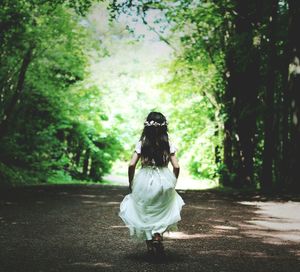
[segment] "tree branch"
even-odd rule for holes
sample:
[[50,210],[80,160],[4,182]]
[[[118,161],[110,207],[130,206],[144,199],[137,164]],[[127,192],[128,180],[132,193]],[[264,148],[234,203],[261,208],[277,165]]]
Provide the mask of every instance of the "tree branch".
[[24,85],[27,71],[30,63],[32,59],[32,55],[34,47],[32,44],[27,50],[27,51],[24,56],[20,70],[18,78],[17,86],[14,94],[13,95],[9,104],[4,111],[4,115],[2,121],[1,119],[0,128],[0,139],[5,135],[8,125],[9,122],[14,111],[15,107],[18,102],[19,98],[24,89]]

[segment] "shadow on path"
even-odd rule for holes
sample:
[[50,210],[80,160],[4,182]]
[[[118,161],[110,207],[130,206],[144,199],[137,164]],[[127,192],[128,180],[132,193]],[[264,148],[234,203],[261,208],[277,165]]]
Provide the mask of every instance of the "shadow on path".
[[294,209],[299,211],[300,203],[298,198],[290,200],[286,197],[269,197],[211,191],[178,191],[186,203],[182,211],[182,220],[178,225],[178,231],[164,234],[165,258],[157,259],[147,255],[145,243],[129,239],[129,232],[118,216],[119,203],[128,192],[125,187],[119,187],[95,185],[55,185],[51,186],[38,186],[14,189],[0,193],[0,270],[5,272],[18,271],[65,271],[196,271],[241,272],[245,271],[278,272],[300,272],[299,218]]

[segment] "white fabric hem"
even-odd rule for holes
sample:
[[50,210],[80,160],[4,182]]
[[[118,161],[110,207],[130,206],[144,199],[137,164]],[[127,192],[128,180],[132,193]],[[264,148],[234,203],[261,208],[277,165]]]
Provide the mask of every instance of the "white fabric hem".
[[182,209],[182,208],[185,204],[179,195],[180,199],[178,200],[182,203],[179,204],[178,211],[178,216],[171,221],[167,223],[169,224],[156,226],[154,225],[150,227],[138,228],[128,223],[128,222],[124,214],[126,212],[123,210],[121,210],[118,215],[122,219],[125,224],[125,226],[129,229],[129,233],[131,237],[131,238],[139,240],[151,240],[153,235],[156,233],[160,233],[162,235],[166,232],[179,230],[178,229],[177,223],[182,220],[181,219],[180,213]]

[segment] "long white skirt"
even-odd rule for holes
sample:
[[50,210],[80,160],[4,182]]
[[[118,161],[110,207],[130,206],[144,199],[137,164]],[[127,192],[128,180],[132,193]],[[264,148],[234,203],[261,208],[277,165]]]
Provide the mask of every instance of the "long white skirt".
[[180,214],[182,207],[185,203],[179,194],[175,190],[177,179],[171,170],[167,167],[142,167],[137,173],[134,178],[132,186],[132,193],[125,196],[120,205],[120,210],[119,215],[130,230],[130,235],[136,238],[146,240],[151,240],[154,233],[158,233],[162,234],[166,231],[177,229],[177,222],[181,220]]

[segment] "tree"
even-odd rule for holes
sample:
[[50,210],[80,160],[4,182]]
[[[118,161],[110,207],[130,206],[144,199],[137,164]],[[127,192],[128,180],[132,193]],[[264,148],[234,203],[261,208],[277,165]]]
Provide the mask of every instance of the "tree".
[[286,181],[287,185],[290,189],[300,191],[300,182],[299,184],[300,176],[299,172],[300,156],[300,88],[300,44],[299,40],[296,35],[297,31],[300,21],[299,17],[300,11],[300,5],[299,1],[291,0],[288,1],[289,7],[289,19],[290,19],[288,36],[289,48],[289,70],[288,91],[290,96],[291,120],[291,127],[289,143],[290,151],[290,156],[288,160],[288,168]]
[[[11,172],[18,172],[24,182],[47,182],[54,179],[59,180],[74,178],[91,178],[96,181],[101,180],[104,173],[108,172],[121,149],[120,145],[116,138],[116,129],[109,130],[104,128],[103,123],[107,118],[101,107],[93,108],[91,102],[101,91],[94,86],[87,86],[89,74],[87,69],[89,52],[102,50],[99,46],[90,41],[90,32],[81,24],[82,18],[68,7],[73,7],[77,13],[82,13],[87,10],[92,1],[35,1],[4,1],[1,11],[2,34],[1,53],[1,72],[0,76],[1,90],[1,97],[0,128],[1,133],[0,160],[1,171],[0,176],[2,184],[17,183]],[[91,171],[91,160],[98,162]],[[93,170],[97,174],[90,174]]]

